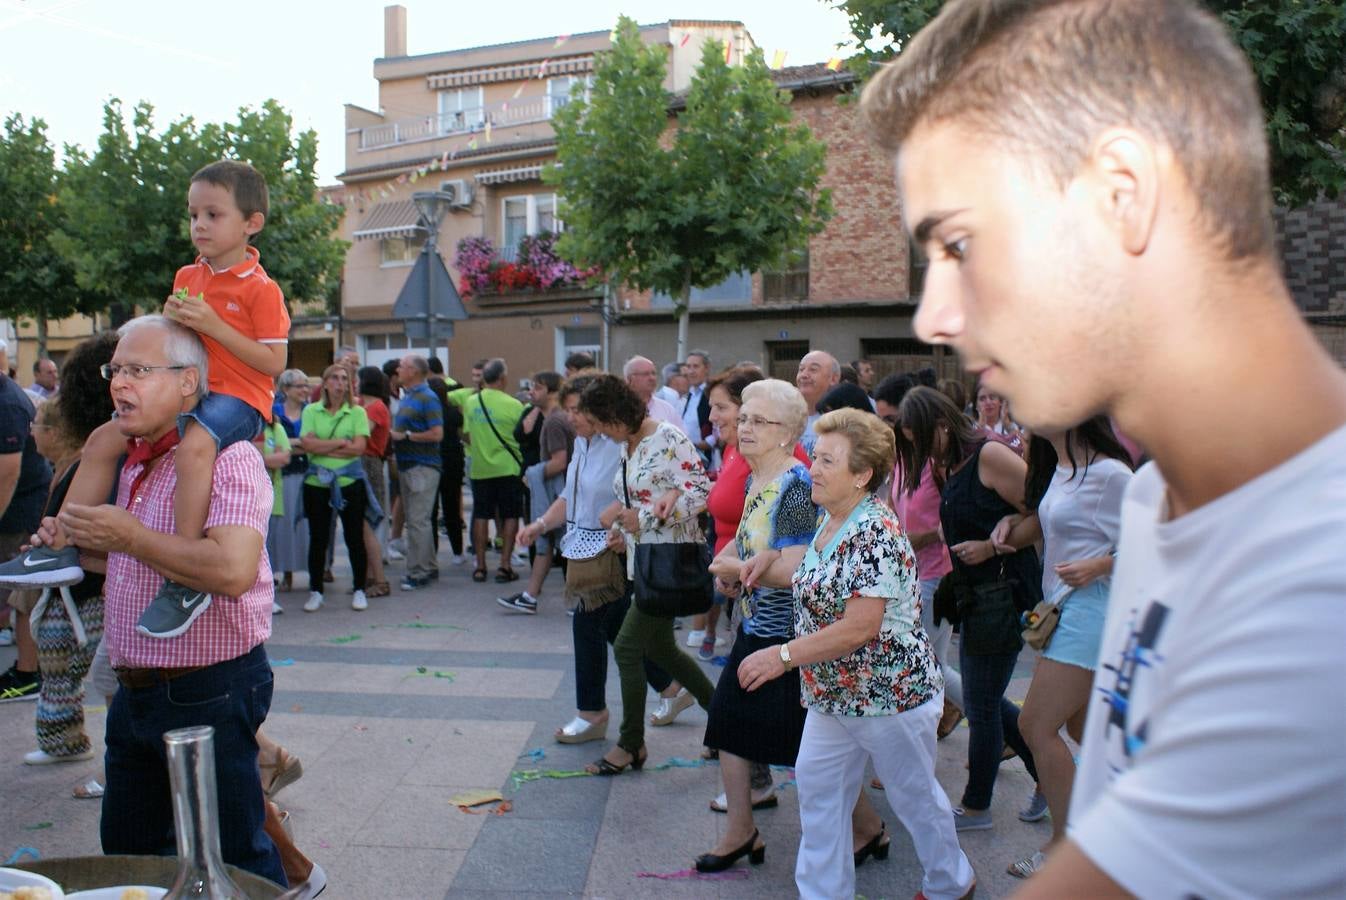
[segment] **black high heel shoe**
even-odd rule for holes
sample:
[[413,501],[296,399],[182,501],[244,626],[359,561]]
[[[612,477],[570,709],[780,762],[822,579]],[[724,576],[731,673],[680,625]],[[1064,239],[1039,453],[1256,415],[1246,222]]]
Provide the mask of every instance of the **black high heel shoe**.
[[648,750],[643,744],[638,751],[626,750],[632,757],[631,761],[623,765],[619,765],[610,761],[603,756],[585,769],[592,775],[607,776],[617,776],[629,769],[640,771],[648,758]]
[[857,869],[871,856],[877,861],[883,861],[888,859],[890,842],[887,838],[885,824],[881,821],[880,832],[873,837],[870,841],[854,853],[854,865]]
[[707,873],[719,872],[727,869],[739,859],[746,855],[752,865],[760,865],[764,863],[765,853],[765,846],[753,847],[759,838],[759,832],[755,829],[753,834],[746,843],[730,853],[722,856],[708,853],[698,857],[695,862],[695,867],[698,872]]

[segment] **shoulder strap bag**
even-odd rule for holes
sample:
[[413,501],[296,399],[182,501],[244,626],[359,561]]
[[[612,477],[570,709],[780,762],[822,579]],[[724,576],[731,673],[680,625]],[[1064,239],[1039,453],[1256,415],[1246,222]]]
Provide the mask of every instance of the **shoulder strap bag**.
[[493,422],[483,398],[481,391],[477,395],[480,408],[493,434],[501,445],[506,449],[510,456],[520,468],[520,474],[522,474],[523,462],[521,457],[502,437]]
[[[703,542],[643,543],[637,541],[634,550],[634,591],[636,607],[648,615],[668,618],[704,614],[713,604],[713,579],[709,571],[711,559],[709,545]],[[626,457],[622,461],[623,488],[626,508],[632,508],[627,479]]]

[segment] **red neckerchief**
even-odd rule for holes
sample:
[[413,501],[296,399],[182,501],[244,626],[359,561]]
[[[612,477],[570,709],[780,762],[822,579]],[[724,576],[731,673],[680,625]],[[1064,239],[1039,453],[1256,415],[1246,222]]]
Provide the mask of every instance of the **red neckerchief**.
[[133,480],[128,497],[128,507],[149,473],[149,463],[177,445],[181,439],[178,431],[176,426],[152,444],[141,439],[132,438],[127,441],[128,452],[124,466],[128,468],[140,463],[143,467]]

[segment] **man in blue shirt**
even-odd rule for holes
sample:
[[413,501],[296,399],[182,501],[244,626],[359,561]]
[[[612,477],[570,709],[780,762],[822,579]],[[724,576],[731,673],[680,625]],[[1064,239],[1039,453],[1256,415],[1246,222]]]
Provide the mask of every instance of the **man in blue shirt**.
[[439,484],[442,463],[440,445],[443,435],[443,417],[440,402],[426,382],[429,372],[428,360],[418,355],[407,355],[400,361],[397,372],[401,390],[400,402],[390,435],[393,442],[404,510],[407,547],[407,572],[399,587],[407,591],[422,587],[438,575],[434,554],[432,511]]

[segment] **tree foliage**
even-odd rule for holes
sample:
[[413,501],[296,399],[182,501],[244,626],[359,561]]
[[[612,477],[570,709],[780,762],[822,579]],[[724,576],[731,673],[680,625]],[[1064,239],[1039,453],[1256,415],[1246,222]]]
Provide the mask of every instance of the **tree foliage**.
[[72,269],[51,244],[51,234],[62,225],[64,210],[58,199],[58,174],[54,150],[46,135],[46,123],[40,119],[26,120],[17,114],[6,119],[0,142],[0,295],[7,315],[34,319],[39,325],[39,353],[45,353],[45,320],[100,308],[104,298],[77,289]]
[[282,286],[292,311],[305,302],[318,302],[329,309],[337,297],[346,244],[333,236],[342,210],[320,203],[315,178],[317,138],[311,130],[292,138],[292,118],[274,101],[268,100],[260,110],[240,109],[237,122],[199,125],[189,116],[156,133],[152,107],[143,101],[134,107],[129,125],[120,100],[113,99],[104,107],[104,129],[92,156],[77,147],[67,147],[67,164],[59,196],[68,213],[65,224],[53,235],[53,243],[74,268],[79,287],[111,298],[114,321],[130,316],[135,308],[157,310],[170,290],[175,271],[194,257],[185,202],[191,175],[205,164],[224,158],[240,159],[256,167],[267,179],[271,208],[263,232],[254,239],[268,274]]
[[[1323,194],[1336,198],[1346,187],[1346,3],[1341,0],[1205,0],[1207,6],[1219,15],[1249,59],[1260,84],[1272,159],[1271,171],[1277,202],[1289,206],[1304,204]],[[851,65],[858,71],[868,72],[872,64],[892,57],[940,10],[944,0],[848,0],[832,4],[846,12],[854,39],[861,46]]]
[[723,44],[707,42],[675,127],[670,135],[670,98],[663,86],[668,50],[644,44],[634,20],[620,18],[611,50],[598,56],[590,96],[571,100],[554,118],[558,163],[544,171],[544,180],[558,187],[567,228],[558,245],[560,253],[581,267],[598,266],[610,278],[638,289],[662,292],[673,298],[680,325],[678,356],[685,354],[687,310],[691,289],[716,285],[737,272],[756,271],[821,229],[832,212],[830,192],[817,188],[825,167],[825,148],[804,125],[791,122],[788,94],[777,89],[758,50],[738,68],[725,64]]

